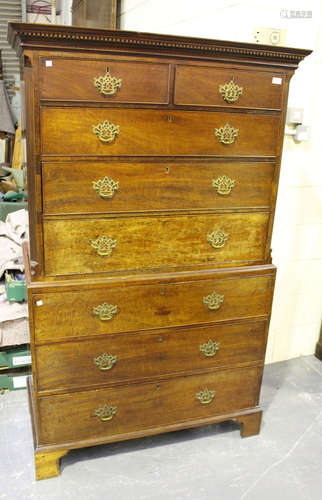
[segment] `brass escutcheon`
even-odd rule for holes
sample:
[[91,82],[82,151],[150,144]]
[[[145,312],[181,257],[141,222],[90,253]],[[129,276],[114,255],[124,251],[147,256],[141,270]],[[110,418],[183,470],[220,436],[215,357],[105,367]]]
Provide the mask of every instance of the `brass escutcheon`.
[[101,321],[108,321],[112,319],[114,315],[118,312],[118,307],[117,305],[113,305],[106,302],[95,307],[93,307],[93,315],[98,317]]
[[95,240],[90,240],[91,246],[97,253],[98,255],[103,256],[110,256],[117,243],[117,241],[105,236],[101,236]]
[[220,308],[224,300],[224,295],[216,294],[218,293],[214,292],[213,293],[207,296],[203,297],[203,303],[211,310],[216,310]]
[[117,360],[117,356],[115,356],[105,352],[101,355],[93,359],[94,364],[101,370],[104,371],[109,370],[113,367]]
[[93,83],[100,93],[104,95],[111,95],[115,94],[120,87],[121,87],[122,81],[121,79],[117,79],[116,77],[112,77],[109,70],[109,66],[108,68],[107,66],[105,75],[97,77],[94,77],[94,81]]
[[113,407],[106,404],[106,405],[103,406],[99,408],[94,411],[94,415],[98,417],[102,421],[107,421],[111,420],[116,413],[117,411],[117,407]]
[[119,182],[115,181],[107,176],[106,176],[102,179],[100,179],[92,182],[93,188],[94,190],[100,197],[105,198],[112,198],[119,187]]
[[235,185],[235,180],[230,179],[230,178],[225,175],[223,175],[212,181],[212,186],[214,187],[218,194],[223,195],[229,195],[232,189]]
[[238,135],[239,129],[235,129],[234,127],[231,127],[228,123],[218,129],[215,129],[215,134],[218,139],[220,143],[227,145],[234,143],[234,142]]
[[238,86],[234,81],[234,77],[232,77],[232,79],[227,83],[223,85],[219,85],[219,92],[227,103],[233,103],[237,101],[242,94],[243,92],[243,88]]
[[120,130],[120,126],[118,124],[117,126],[107,120],[106,120],[101,123],[92,126],[93,132],[98,138],[101,141],[105,143],[110,143],[114,141],[116,135],[118,135]]
[[218,229],[207,235],[207,240],[211,245],[212,247],[217,249],[223,247],[229,236],[229,234],[222,231]]
[[204,354],[205,357],[213,357],[219,349],[220,345],[219,343],[210,339],[210,340],[200,346],[200,350],[202,354]]
[[195,397],[199,400],[201,404],[207,404],[211,403],[215,396],[215,391],[204,388],[206,389],[202,390],[198,393],[197,393]]

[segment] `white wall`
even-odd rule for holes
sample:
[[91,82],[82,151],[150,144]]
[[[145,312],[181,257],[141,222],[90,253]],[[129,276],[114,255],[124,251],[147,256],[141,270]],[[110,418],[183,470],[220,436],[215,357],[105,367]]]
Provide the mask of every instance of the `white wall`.
[[[322,143],[321,131],[322,109],[321,101],[322,75],[322,3],[318,0],[273,0],[269,2],[257,0],[242,1],[224,0],[130,0],[123,0],[121,12],[121,29],[235,40],[245,42],[252,42],[252,33],[254,28],[263,26],[287,29],[287,46],[314,49],[314,53],[302,63],[292,79],[288,105],[305,108],[305,124],[312,126],[312,136],[309,142],[297,144],[289,137],[285,137],[280,182],[272,243],[273,262],[278,266],[278,270],[266,362],[273,362],[313,353],[318,339],[321,320],[322,272]],[[280,17],[281,9],[312,11],[312,18],[288,19]]]

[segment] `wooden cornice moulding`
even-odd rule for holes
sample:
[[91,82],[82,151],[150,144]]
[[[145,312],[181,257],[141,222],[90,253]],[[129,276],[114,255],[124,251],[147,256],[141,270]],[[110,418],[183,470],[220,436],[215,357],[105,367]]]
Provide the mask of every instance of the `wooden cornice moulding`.
[[16,51],[17,55],[21,55],[22,49],[47,49],[49,44],[52,49],[54,41],[56,47],[75,50],[92,50],[121,49],[141,52],[149,50],[162,53],[180,55],[188,55],[201,58],[224,59],[229,56],[230,61],[233,57],[238,61],[256,62],[260,58],[262,63],[294,69],[298,66],[299,62],[312,52],[311,50],[244,43],[228,41],[168,35],[134,32],[119,30],[97,29],[82,28],[73,26],[45,25],[13,22],[8,25],[8,42]]

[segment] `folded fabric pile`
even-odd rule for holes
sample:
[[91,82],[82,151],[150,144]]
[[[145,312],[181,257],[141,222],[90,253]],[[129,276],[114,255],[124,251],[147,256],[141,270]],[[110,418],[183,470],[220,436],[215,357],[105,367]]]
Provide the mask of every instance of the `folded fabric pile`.
[[19,345],[29,343],[30,340],[29,335],[28,312],[28,306],[26,302],[18,303],[16,302],[10,303],[6,300],[6,296],[4,286],[0,285],[0,347]]
[[[0,279],[4,277],[5,270],[11,271],[18,270],[22,272],[24,268],[22,254],[22,244],[24,240],[28,239],[28,215],[26,210],[22,209],[7,215],[5,222],[0,221]],[[15,345],[24,344],[29,342],[28,313],[27,303],[10,303],[6,300],[5,287],[3,283],[0,287],[0,347],[11,345]]]
[[8,214],[5,222],[0,221],[0,279],[2,278],[5,271],[8,270],[18,270],[23,271],[22,244],[24,240],[28,240],[29,236],[28,215],[27,210],[24,209]]

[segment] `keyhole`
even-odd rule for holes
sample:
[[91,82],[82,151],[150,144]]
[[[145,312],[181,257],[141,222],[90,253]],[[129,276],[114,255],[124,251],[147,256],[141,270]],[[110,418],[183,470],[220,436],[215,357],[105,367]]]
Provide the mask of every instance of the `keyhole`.
[[165,173],[168,174],[170,170],[170,168],[169,167],[165,167]]
[[160,388],[160,385],[157,385],[156,388],[156,390],[160,390],[161,386]]
[[173,117],[170,115],[168,115],[168,122],[172,122],[173,121]]

